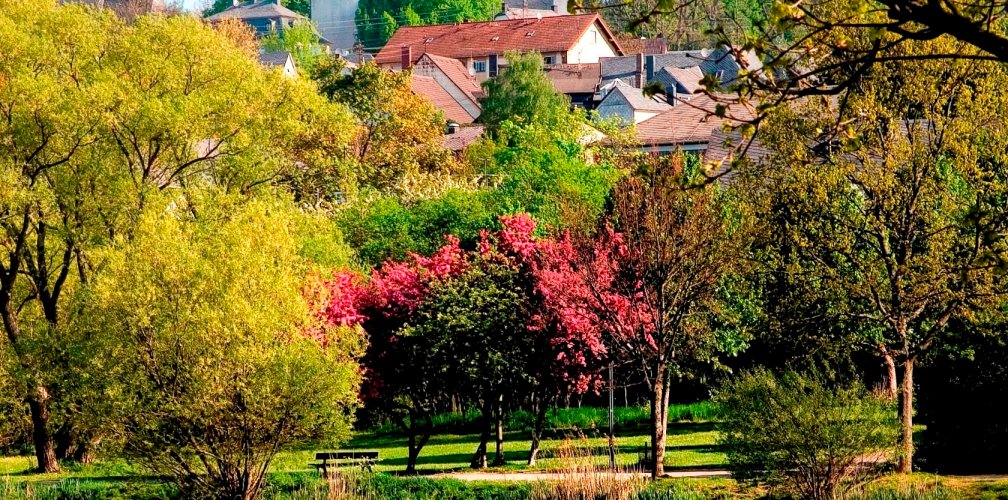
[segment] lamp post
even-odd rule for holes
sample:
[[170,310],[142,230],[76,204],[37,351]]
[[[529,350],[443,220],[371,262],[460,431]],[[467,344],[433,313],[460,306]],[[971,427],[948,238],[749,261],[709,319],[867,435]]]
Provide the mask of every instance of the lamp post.
[[614,388],[613,365],[610,361],[608,368],[609,384],[609,409],[608,413],[609,421],[608,448],[609,446],[609,462],[610,470],[615,471],[615,453],[614,430]]

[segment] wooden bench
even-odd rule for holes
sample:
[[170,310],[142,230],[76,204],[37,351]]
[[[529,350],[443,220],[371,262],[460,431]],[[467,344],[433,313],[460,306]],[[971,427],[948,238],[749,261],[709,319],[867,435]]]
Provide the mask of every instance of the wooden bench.
[[326,476],[329,467],[338,467],[344,465],[359,465],[362,470],[372,471],[372,467],[379,457],[379,451],[357,450],[338,450],[330,452],[320,452],[316,453],[315,458],[316,462],[309,464],[313,467],[317,468],[322,476]]

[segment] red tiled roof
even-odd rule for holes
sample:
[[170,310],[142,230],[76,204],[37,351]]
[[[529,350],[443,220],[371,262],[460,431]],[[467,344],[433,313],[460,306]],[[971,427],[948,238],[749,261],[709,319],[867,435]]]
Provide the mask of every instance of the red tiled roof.
[[466,127],[461,127],[454,133],[447,134],[443,136],[443,143],[446,149],[453,151],[463,151],[474,142],[481,138],[484,132],[485,128],[480,125]]
[[624,54],[618,42],[598,14],[549,16],[541,19],[523,19],[421,26],[400,27],[375,58],[377,64],[396,64],[400,62],[403,47],[412,47],[412,62],[416,62],[422,54],[429,53],[457,59],[500,54],[513,50],[518,51],[559,52],[572,49],[588,29],[597,22],[613,47],[618,55]]
[[571,93],[591,93],[596,91],[600,81],[601,67],[600,63],[587,63],[583,64],[561,64],[545,65],[544,70],[545,75],[553,84],[557,92],[566,94]]
[[632,37],[620,37],[620,43],[626,55],[646,54],[644,55],[663,54],[668,52],[668,47],[667,40],[663,38],[655,38],[651,39]]
[[434,78],[416,75],[412,75],[412,90],[415,94],[424,96],[429,99],[436,108],[442,110],[446,119],[461,124],[472,123],[473,118]]
[[636,125],[638,141],[645,145],[666,145],[708,143],[714,130],[725,123],[738,124],[740,120],[752,119],[751,113],[746,109],[738,107],[729,107],[728,117],[720,118],[714,115],[718,102],[706,95],[697,95],[686,101],[679,100],[672,108]]
[[447,78],[470,97],[474,103],[478,104],[480,98],[484,96],[482,88],[479,83],[468,71],[465,65],[457,59],[440,56],[428,53],[424,55],[444,73]]

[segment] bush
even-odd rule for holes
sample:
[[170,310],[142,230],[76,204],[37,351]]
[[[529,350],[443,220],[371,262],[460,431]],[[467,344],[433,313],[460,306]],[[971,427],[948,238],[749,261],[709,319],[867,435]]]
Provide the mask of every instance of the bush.
[[106,357],[123,372],[121,404],[116,405],[126,430],[126,451],[156,472],[168,475],[186,494],[202,498],[255,498],[263,486],[268,466],[280,447],[321,440],[335,442],[349,437],[350,415],[356,405],[360,377],[354,359],[363,344],[357,333],[318,325],[312,313],[312,305],[304,296],[309,265],[299,254],[301,240],[296,233],[301,214],[287,203],[276,201],[249,201],[235,208],[223,200],[205,200],[200,206],[201,219],[195,220],[182,211],[153,209],[140,220],[133,238],[105,254],[105,272],[95,282],[88,297],[93,314],[90,329],[106,348]]
[[778,377],[764,370],[758,370],[739,377],[719,391],[715,399],[721,405],[723,419],[719,426],[721,433],[718,441],[727,453],[730,468],[737,479],[790,487],[810,499],[832,499],[848,490],[873,469],[860,460],[868,455],[886,456],[896,442],[896,424],[892,408],[873,397],[859,384],[832,386],[819,376],[804,376],[791,371]]

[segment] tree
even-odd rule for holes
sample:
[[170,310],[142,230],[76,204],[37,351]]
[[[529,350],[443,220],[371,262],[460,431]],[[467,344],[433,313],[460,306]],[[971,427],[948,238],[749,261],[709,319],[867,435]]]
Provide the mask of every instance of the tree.
[[[789,199],[788,204],[764,205],[757,219],[767,221],[770,238],[797,257],[792,272],[801,272],[804,279],[824,283],[842,297],[839,314],[860,325],[862,343],[891,356],[901,372],[900,390],[901,442],[899,471],[911,471],[913,454],[914,369],[923,354],[946,343],[951,322],[968,320],[998,304],[1005,291],[1000,278],[1004,264],[1006,216],[1002,206],[1004,166],[1001,151],[1006,137],[997,125],[976,138],[964,132],[994,117],[1005,106],[995,83],[1005,78],[1000,65],[945,61],[934,65],[897,64],[866,76],[861,93],[854,94],[842,114],[815,100],[797,111],[782,112],[764,134],[776,155],[772,161],[776,174],[761,168],[764,178],[745,190],[770,199]],[[845,121],[848,140],[834,140],[822,134],[823,121]],[[948,49],[946,40],[927,43],[916,50],[936,54]],[[930,79],[935,73],[951,77],[939,84]]]
[[740,376],[719,390],[715,398],[722,412],[718,444],[725,448],[733,475],[736,479],[760,481],[773,485],[786,484],[804,498],[823,500],[838,498],[874,472],[858,463],[863,457],[888,453],[895,443],[896,427],[890,408],[883,402],[874,398],[858,383],[834,384],[817,375],[802,375],[789,371],[778,376],[759,370]]
[[468,265],[456,238],[448,238],[448,242],[429,258],[413,254],[404,262],[386,261],[381,268],[373,272],[369,283],[364,283],[353,274],[343,271],[321,285],[318,302],[324,304],[322,314],[330,324],[341,326],[361,326],[368,336],[368,346],[363,361],[365,369],[361,397],[367,410],[377,413],[382,417],[391,417],[407,437],[408,458],[406,473],[415,472],[417,458],[433,432],[431,418],[437,405],[445,400],[449,392],[442,378],[447,369],[435,352],[438,346],[435,336],[410,331],[408,325],[417,322],[417,311],[430,294],[432,287],[463,272]]
[[422,97],[412,92],[409,72],[396,73],[384,70],[372,63],[364,64],[344,76],[341,61],[331,59],[320,62],[313,78],[319,83],[320,91],[335,102],[345,105],[353,111],[360,126],[353,148],[361,183],[379,189],[403,192],[403,179],[412,175],[436,173],[453,173],[456,168],[453,158],[442,142],[445,121],[441,113]]
[[290,52],[300,70],[309,76],[314,70],[320,59],[326,55],[315,25],[310,21],[297,21],[279,31],[273,31],[260,39],[259,43],[263,50],[270,52],[286,51]]
[[212,192],[204,196],[152,199],[130,238],[120,238],[102,256],[107,270],[91,285],[87,302],[93,314],[92,334],[109,346],[107,361],[120,372],[123,399],[117,407],[126,429],[126,450],[157,471],[169,474],[183,491],[210,498],[257,498],[265,485],[266,473],[275,454],[283,447],[310,441],[339,442],[348,438],[359,385],[356,360],[364,344],[358,331],[313,323],[312,305],[303,294],[311,266],[300,254],[301,212],[286,200],[244,200]]
[[529,382],[528,358],[531,347],[524,320],[523,296],[517,282],[517,273],[507,262],[478,257],[469,268],[455,279],[442,282],[432,288],[430,296],[417,311],[417,323],[408,330],[409,334],[434,338],[436,347],[430,355],[438,358],[438,365],[445,367],[442,381],[456,393],[465,395],[471,401],[478,403],[481,410],[480,441],[471,463],[472,468],[484,468],[488,465],[487,448],[492,428],[497,430],[497,449],[494,465],[504,465],[502,429],[507,406],[522,385]]
[[533,52],[526,53],[508,52],[506,55],[507,65],[498,76],[483,83],[486,97],[482,102],[482,108],[479,121],[485,124],[494,132],[506,121],[522,127],[536,126],[543,130],[553,133],[553,137],[561,137],[569,140],[575,138],[574,134],[583,132],[576,127],[582,122],[570,109],[570,101],[566,96],[557,92],[553,85],[543,72],[543,60],[540,54]]
[[355,17],[358,37],[366,48],[376,50],[385,45],[399,26],[410,26],[491,20],[500,8],[500,2],[493,0],[361,0],[358,5]]
[[650,391],[651,422],[652,478],[662,475],[671,379],[687,372],[697,364],[713,360],[720,351],[732,352],[743,343],[726,341],[727,335],[713,328],[719,308],[719,288],[740,263],[747,239],[739,222],[725,216],[712,188],[695,188],[681,155],[656,164],[642,177],[628,177],[613,190],[612,214],[603,219],[599,233],[584,246],[574,265],[589,295],[579,305],[605,332],[610,355],[637,364]]
[[[16,376],[32,415],[33,437],[40,470],[55,471],[63,454],[85,453],[94,436],[88,422],[98,421],[81,412],[93,394],[69,394],[71,378],[58,372],[82,357],[71,328],[81,310],[70,303],[76,292],[101,270],[93,254],[117,236],[129,235],[135,218],[158,191],[206,181],[227,189],[246,191],[318,169],[333,170],[349,137],[349,114],[316,95],[310,85],[267,73],[232,40],[187,16],[144,16],[127,25],[110,12],[47,1],[39,3],[7,2],[0,4],[2,51],[9,55],[0,65],[0,136],[0,244],[6,252],[0,267],[0,314],[3,318],[5,345],[14,354]],[[74,411],[69,415],[53,412],[54,407]]]

